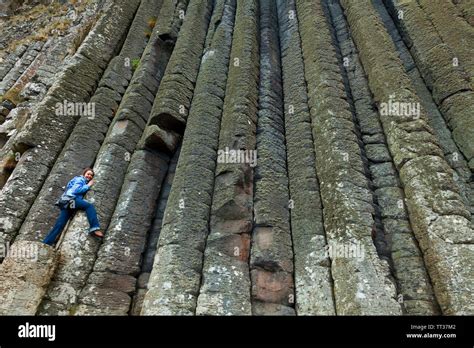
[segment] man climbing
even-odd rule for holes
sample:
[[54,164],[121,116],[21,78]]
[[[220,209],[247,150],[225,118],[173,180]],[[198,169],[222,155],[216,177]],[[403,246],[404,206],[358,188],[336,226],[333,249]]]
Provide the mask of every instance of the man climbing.
[[85,210],[90,227],[89,234],[102,238],[103,234],[100,230],[99,223],[94,205],[83,198],[84,194],[94,185],[94,171],[90,168],[85,168],[82,175],[74,177],[67,185],[66,189],[56,204],[60,207],[61,211],[59,216],[54,226],[42,242],[46,244],[52,245],[65,226],[76,210]]

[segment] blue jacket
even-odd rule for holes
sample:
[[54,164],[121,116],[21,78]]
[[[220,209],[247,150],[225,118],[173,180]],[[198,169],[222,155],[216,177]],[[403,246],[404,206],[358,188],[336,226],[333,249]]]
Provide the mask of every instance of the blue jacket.
[[84,195],[90,188],[87,184],[87,181],[85,177],[81,176],[77,176],[70,180],[66,187],[66,189],[63,195],[63,198],[66,198],[73,199],[77,197],[81,197],[81,199]]

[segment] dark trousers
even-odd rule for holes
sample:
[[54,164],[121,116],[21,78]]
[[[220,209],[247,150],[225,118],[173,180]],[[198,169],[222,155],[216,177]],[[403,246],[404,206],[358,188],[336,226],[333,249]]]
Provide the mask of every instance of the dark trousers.
[[76,197],[72,205],[73,209],[68,207],[62,209],[58,218],[54,226],[42,242],[49,245],[53,245],[57,237],[62,231],[71,217],[73,216],[76,210],[84,210],[86,214],[90,227],[89,231],[90,233],[100,229],[99,223],[94,205],[80,197]]

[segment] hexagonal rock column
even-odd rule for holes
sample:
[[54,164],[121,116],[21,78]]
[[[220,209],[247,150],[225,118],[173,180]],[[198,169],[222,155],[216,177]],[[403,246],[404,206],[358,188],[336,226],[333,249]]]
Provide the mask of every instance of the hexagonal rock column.
[[[113,306],[106,306],[97,300],[96,291],[109,291],[108,302],[113,302],[114,298],[120,303],[120,299],[127,295],[122,290],[113,292],[112,289],[107,289],[107,283],[97,287],[96,282],[101,279],[106,279],[115,274],[131,276],[138,274],[141,256],[144,251],[148,229],[151,224],[156,203],[168,165],[169,159],[168,154],[175,151],[179,138],[165,131],[159,130],[169,136],[159,138],[164,142],[159,144],[155,142],[156,133],[149,122],[136,151],[132,157],[112,221],[107,232],[108,237],[101,247],[91,280],[92,284],[87,284],[80,297],[80,305],[77,314],[112,314],[119,309]],[[150,116],[156,115],[157,111],[162,106],[159,100],[171,89],[175,95],[174,100],[177,105],[189,104],[192,97],[196,77],[207,31],[211,9],[211,0],[200,0],[191,3],[187,9],[186,16],[177,41],[159,88]],[[180,85],[175,80],[182,81],[190,78],[191,82],[184,97],[180,93]],[[122,308],[122,314],[126,314],[129,309],[129,303],[125,302]],[[151,189],[143,183],[156,182]],[[127,230],[127,241],[123,240],[123,230]]]
[[42,300],[57,263],[57,257],[53,248],[40,242],[21,241],[13,244],[2,264],[0,266],[0,315],[35,315],[39,304]]
[[[472,76],[472,53],[466,57],[459,51],[460,56],[456,58],[455,49],[466,46],[462,44],[458,45],[456,40],[450,43],[455,43],[453,48],[441,38],[436,27],[437,21],[433,22],[420,6],[419,2],[385,0],[391,10],[394,19],[401,30],[402,36],[409,47],[411,47],[411,51],[424,80],[432,92],[433,98],[443,114],[452,132],[454,140],[465,157],[469,164],[470,170],[474,170],[474,119],[474,96]],[[437,18],[451,21],[457,21],[457,19],[446,15],[447,9],[441,12],[437,10]],[[456,29],[463,28],[472,34],[472,28],[460,27]],[[398,19],[398,13],[403,13],[403,20]],[[424,5],[429,8],[433,6],[423,1]],[[441,2],[438,6],[445,7],[449,6]],[[442,28],[442,32],[448,29]]]
[[156,96],[141,146],[170,153],[174,153],[180,137],[184,132],[187,115],[193,95],[206,37],[209,21],[212,11],[212,5],[209,1],[199,0],[190,4],[187,10],[187,15],[193,15],[201,20],[196,24],[189,21],[185,21],[179,38],[174,49],[158,92]]
[[422,77],[421,73],[400,33],[387,9],[381,1],[373,4],[383,22],[395,45],[399,54],[401,60],[413,84],[414,90],[421,100],[421,108],[426,109],[427,119],[444,153],[445,159],[456,172],[454,178],[456,182],[460,187],[460,193],[466,204],[470,207],[471,213],[471,220],[474,213],[474,194],[470,194],[474,191],[474,183],[471,179],[471,171],[465,158],[453,139],[453,135],[446,121],[434,100],[431,92]]
[[[0,82],[0,95],[4,95],[17,84],[20,83],[21,77],[33,64],[37,60],[36,58],[40,55],[41,49],[45,42],[38,41],[32,45],[30,45],[26,51],[13,67]],[[21,89],[23,88],[17,85],[17,88]]]
[[189,0],[163,0],[163,4],[162,9],[160,13],[160,19],[157,23],[155,29],[159,36],[160,40],[167,41],[176,42],[182,24],[186,14],[186,10],[189,2]]
[[256,147],[256,159],[254,177],[254,219],[255,223],[252,234],[252,243],[250,260],[252,291],[252,315],[290,315],[295,313],[293,308],[295,301],[293,278],[293,254],[288,210],[289,199],[284,124],[284,116],[282,98],[282,88],[276,4],[272,1],[260,1],[260,68],[259,107],[257,124]]
[[[161,184],[166,173],[169,159],[163,154],[140,150],[133,153],[109,227],[106,232],[107,236],[99,249],[93,271],[88,277],[86,284],[79,297],[79,304],[76,315],[90,315],[94,314],[105,315],[119,314],[126,315],[130,307],[130,297],[135,290],[136,277],[139,273],[141,257],[145,247],[147,232],[151,224],[157,198],[161,189]],[[108,294],[106,297],[101,297],[102,292]]]
[[[174,131],[161,129],[154,124],[153,120],[161,117],[164,108],[168,106],[177,110],[181,104],[189,108],[194,90],[194,85],[199,68],[212,8],[212,3],[208,0],[200,0],[191,3],[188,7],[186,16],[174,49],[157,93],[147,126],[129,167],[129,172],[125,179],[125,183],[109,232],[113,233],[106,241],[102,247],[95,271],[105,271],[124,274],[137,275],[140,269],[141,254],[144,250],[148,230],[152,221],[156,203],[168,164],[167,154],[175,152],[179,138]],[[130,227],[126,230],[131,240],[124,244],[121,240],[121,232],[125,225]],[[152,189],[141,187],[137,182],[146,182],[153,181],[157,182]],[[159,168],[151,168],[146,162],[154,162],[160,164]],[[184,91],[181,83],[188,83]],[[123,211],[129,212],[125,217]],[[148,208],[143,212],[143,206]],[[140,215],[139,221],[135,218]]]
[[311,121],[308,106],[308,94],[305,81],[303,59],[301,49],[301,42],[294,1],[277,1],[281,52],[285,121],[285,138],[287,150],[287,163],[289,183],[290,200],[288,204],[291,212],[291,229],[294,255],[296,302],[295,308],[298,315],[335,315],[333,288],[330,270],[330,262],[326,254],[326,239],[325,235],[319,185],[317,178]]
[[[427,124],[425,112],[421,110],[420,118],[407,115],[392,115],[381,112],[381,118],[388,144],[403,185],[412,226],[419,243],[432,282],[436,297],[443,313],[449,315],[474,314],[474,297],[472,293],[472,259],[474,259],[474,234],[470,222],[470,213],[463,203],[453,179],[453,171],[446,162],[431,129]],[[343,0],[342,3],[356,43],[362,63],[368,75],[369,85],[374,95],[375,101],[379,103],[388,102],[390,95],[403,102],[419,103],[419,99],[413,91],[410,79],[406,74],[391,40],[369,0],[355,2]],[[380,61],[382,53],[386,58]],[[394,83],[387,84],[388,78]],[[376,32],[372,28],[379,28]]]
[[158,200],[157,201],[153,221],[148,231],[146,244],[140,262],[140,273],[137,277],[137,287],[133,299],[130,315],[140,315],[143,305],[144,298],[147,291],[150,274],[153,268],[153,264],[158,245],[158,240],[160,235],[164,213],[166,208],[173,181],[180,152],[179,146],[169,163],[166,176],[162,184]]
[[205,241],[207,236],[218,144],[218,137],[226,85],[235,9],[235,1],[217,0],[207,34],[212,33],[205,49],[188,118],[180,155],[164,216],[153,267],[148,284],[148,291],[145,296],[141,313],[144,315],[195,314],[197,297],[199,290]]
[[[206,242],[202,281],[198,303],[197,313],[209,315],[251,315],[250,277],[249,270],[250,236],[253,218],[253,159],[256,143],[256,134],[259,68],[259,46],[258,42],[259,14],[258,1],[250,0],[243,2],[237,2],[237,7],[229,70],[219,140],[218,155],[211,209],[210,232]],[[233,150],[235,159],[231,158]]]
[[440,0],[434,1],[420,0],[418,3],[427,16],[431,23],[435,28],[437,33],[443,42],[449,45],[458,61],[458,64],[462,66],[468,73],[471,79],[471,85],[474,78],[474,61],[472,58],[472,44],[474,41],[474,28],[465,21],[460,15],[454,4],[450,1],[445,2]]
[[[359,126],[368,159],[368,166],[380,213],[381,225],[375,232],[382,232],[380,243],[384,246],[378,248],[379,254],[383,251],[391,260],[399,294],[398,299],[407,315],[433,315],[438,314],[439,310],[422,256],[412,230],[406,208],[403,202],[404,196],[398,173],[391,158],[380,121],[373,102],[365,73],[360,62],[357,50],[349,33],[349,28],[344,16],[343,10],[338,2],[328,3],[333,25],[337,30],[336,35],[341,52],[344,61],[348,62],[345,66],[345,75],[349,85],[356,118]],[[376,236],[375,242],[377,247],[378,240]]]
[[297,0],[297,11],[300,27],[305,68],[305,76],[308,86],[310,108],[316,157],[316,167],[319,180],[323,205],[324,223],[329,245],[329,255],[332,259],[331,270],[334,281],[334,292],[337,315],[390,315],[401,314],[401,309],[396,300],[396,290],[387,262],[379,258],[372,240],[371,234],[374,223],[373,197],[370,191],[361,156],[361,151],[355,131],[349,104],[346,99],[346,94],[330,31],[320,2],[309,2]]
[[162,9],[164,0],[141,0],[140,5],[136,13],[132,24],[129,30],[125,41],[120,52],[120,56],[124,57],[124,59],[128,58],[131,64],[135,58],[139,60],[150,38],[149,31],[155,30],[157,25],[156,20],[160,14]]

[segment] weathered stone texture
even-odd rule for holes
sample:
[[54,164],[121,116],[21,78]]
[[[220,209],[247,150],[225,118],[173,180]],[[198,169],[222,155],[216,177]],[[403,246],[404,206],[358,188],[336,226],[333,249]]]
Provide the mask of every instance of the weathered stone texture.
[[[233,163],[223,160],[217,162],[212,200],[210,228],[204,255],[203,278],[198,303],[197,313],[211,315],[251,315],[250,279],[249,268],[250,238],[253,216],[253,170],[250,163]],[[219,139],[218,152],[237,150],[254,152],[256,147],[255,138],[257,114],[259,66],[258,34],[259,20],[259,9],[257,0],[237,3],[236,16],[226,91]]]
[[[459,147],[469,164],[471,170],[474,170],[474,141],[474,120],[471,116],[474,108],[472,73],[473,74],[471,45],[462,43],[463,39],[467,42],[473,34],[474,29],[455,16],[450,16],[455,10],[451,4],[436,1],[436,5],[425,1],[419,2],[396,2],[392,0],[385,0],[392,13],[403,12],[403,20],[395,20],[401,30],[403,38],[409,47],[425,82],[432,92],[433,99],[440,108],[452,132],[454,140]],[[453,21],[458,24],[453,27]]]
[[[467,260],[472,257],[471,243],[473,232],[470,222],[470,213],[463,202],[453,178],[453,172],[445,160],[431,129],[427,124],[425,111],[421,110],[421,117],[389,115],[380,114],[389,147],[400,175],[406,197],[405,201],[407,205],[414,233],[419,243],[433,286],[436,298],[444,314],[465,314],[472,311],[473,298],[468,289],[472,281],[471,268]],[[388,100],[390,95],[395,95],[400,101],[419,102],[410,81],[397,55],[395,48],[370,2],[365,0],[357,3],[342,1],[349,23],[353,29],[353,35],[364,68],[368,75],[369,85],[374,95],[375,102],[381,103]],[[380,74],[382,68],[394,83],[388,86]],[[382,52],[389,58],[378,62],[374,57],[379,57]],[[381,28],[374,32],[373,28]]]
[[[199,23],[194,23],[190,21],[184,21],[180,37],[175,46],[164,76],[161,87],[154,102],[149,123],[151,125],[157,125],[163,129],[183,134],[187,116],[191,102],[205,42],[209,20],[212,12],[212,5],[211,1],[205,0],[199,0],[189,4],[187,11],[187,16],[194,16],[194,12],[198,11],[198,15],[200,19]],[[159,129],[151,129],[150,137],[164,138],[159,131]],[[177,144],[173,145],[169,152],[174,152]]]
[[287,309],[287,313],[294,313],[291,309],[295,301],[293,278],[293,256],[288,207],[289,199],[284,128],[281,73],[279,59],[278,22],[276,4],[271,2],[260,2],[260,68],[259,107],[257,123],[256,153],[257,165],[254,174],[254,219],[255,223],[252,233],[253,242],[251,249],[250,260],[252,291],[252,314],[275,314],[275,309],[268,304],[283,305]]
[[[123,183],[128,165],[145,126],[151,107],[151,101],[147,100],[146,96],[136,92],[142,84],[153,94],[155,94],[170,55],[171,48],[162,42],[156,32],[151,38],[142,56],[141,63],[134,75],[105,137],[94,164],[95,177],[96,183],[87,198],[95,204],[103,232],[107,230],[113,214]],[[61,261],[54,277],[55,282],[62,286],[70,286],[79,295],[95,262],[100,243],[87,235],[88,224],[83,213],[74,217],[65,233],[64,239],[60,249]],[[61,303],[60,296],[53,297],[54,287],[51,287],[49,292],[50,300]],[[141,114],[133,110],[132,105],[141,105]],[[70,311],[74,309],[75,302],[65,304]],[[86,313],[88,307],[81,309],[81,313]],[[91,303],[83,303],[91,307]],[[48,314],[43,312],[39,314]]]
[[186,15],[187,7],[190,0],[173,0],[169,1],[164,1],[159,16],[159,20],[157,20],[155,29],[158,33],[160,39],[164,41],[175,42],[177,38],[180,31],[181,26]]
[[[235,2],[231,1],[226,4],[224,12],[213,12],[208,30],[214,32],[212,40],[205,49],[188,117],[178,164],[165,211],[153,267],[148,284],[148,289],[143,302],[142,315],[158,315],[177,314],[190,315],[195,314],[197,298],[199,292],[204,246],[207,234],[218,142],[218,135],[225,91],[235,8]],[[217,21],[220,25],[214,25]]]
[[[325,315],[474,315],[473,233],[474,191],[474,105],[472,43],[474,37],[472,0],[90,0],[51,4],[57,10],[54,14],[43,7],[23,8],[5,19],[7,29],[0,38],[0,315],[256,315],[260,316]],[[54,225],[59,210],[53,205],[73,176],[79,175],[85,166],[95,169],[95,184],[85,198],[96,206],[104,239],[89,236],[85,212],[76,212],[53,248],[40,242]],[[82,114],[78,102],[94,114]]]
[[304,68],[295,6],[294,2],[278,1],[278,13],[283,83],[285,131],[290,200],[288,204],[291,214],[291,228],[294,253],[295,270],[296,310],[299,315],[331,315],[335,314],[334,302],[329,260],[325,254],[326,239],[323,224],[322,209],[318,181],[316,176],[314,147],[311,129],[311,121],[308,106],[308,94],[305,83]]
[[57,260],[53,248],[42,243],[24,241],[13,244],[9,254],[0,266],[0,292],[1,296],[0,307],[0,315],[35,315],[38,306],[42,300],[56,265]]
[[[404,202],[404,195],[399,178],[388,149],[382,127],[372,99],[370,89],[355,46],[348,32],[348,26],[341,7],[338,3],[330,3],[329,8],[334,26],[337,31],[336,35],[342,55],[350,64],[343,64],[348,81],[354,106],[355,116],[358,122],[366,153],[369,160],[368,170],[372,181],[375,197],[375,202],[378,208],[378,218],[381,222],[381,227],[373,229],[376,234],[374,241],[379,254],[387,258],[392,266],[397,286],[398,300],[407,314],[412,315],[428,315],[437,313],[437,305],[422,257],[408,220],[408,216]],[[372,154],[383,153],[383,158],[373,158]],[[365,133],[372,136],[370,140],[364,137]],[[369,118],[375,127],[367,124]],[[380,135],[375,141],[374,133]],[[404,301],[410,301],[410,305],[406,306]],[[381,150],[374,152],[374,147]]]
[[325,229],[329,245],[334,244],[355,245],[364,251],[357,255],[345,255],[331,258],[331,271],[334,282],[334,292],[336,311],[340,315],[401,314],[401,309],[395,299],[396,290],[389,273],[388,264],[379,258],[370,235],[374,225],[372,198],[365,173],[357,137],[355,133],[350,107],[346,100],[345,91],[329,29],[321,4],[296,0],[297,12],[300,25],[303,55],[305,63],[305,77],[308,85],[309,99],[316,159],[316,169],[320,183]]
[[455,4],[461,14],[468,23],[472,26],[474,26],[474,4],[472,1],[468,0],[452,0],[453,4]]

